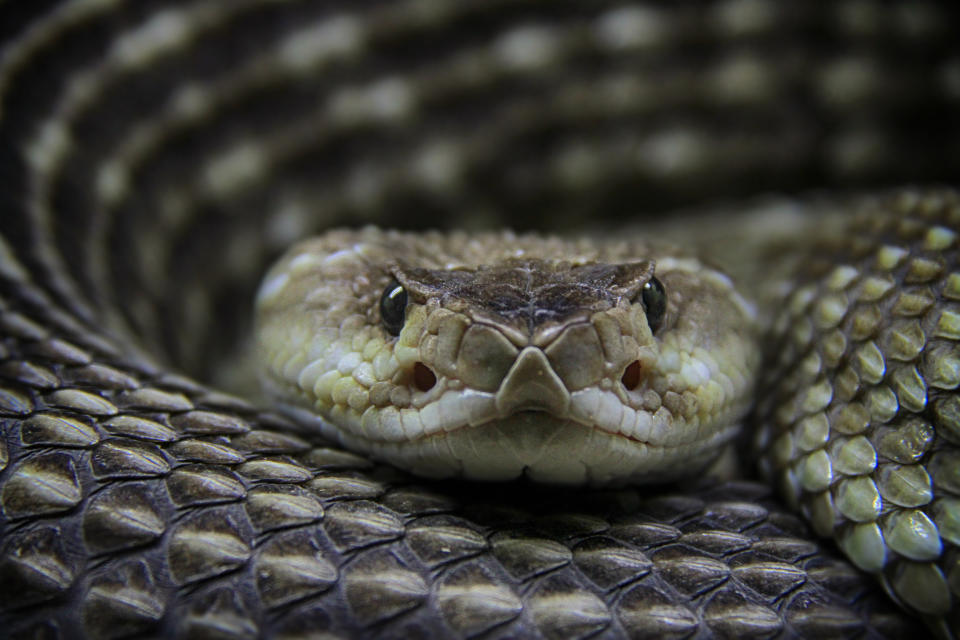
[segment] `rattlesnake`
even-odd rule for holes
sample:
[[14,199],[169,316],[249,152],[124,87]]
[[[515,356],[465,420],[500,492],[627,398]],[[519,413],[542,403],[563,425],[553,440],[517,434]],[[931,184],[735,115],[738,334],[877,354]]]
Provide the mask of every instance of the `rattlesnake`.
[[[259,400],[224,394],[218,387],[237,389],[255,287],[268,261],[293,240],[327,225],[370,222],[409,227],[569,227],[623,224],[623,218],[727,198],[722,216],[756,190],[882,186],[950,178],[957,170],[955,111],[960,60],[949,32],[955,9],[933,4],[715,2],[696,7],[602,2],[583,7],[509,2],[283,3],[83,2],[0,6],[5,45],[0,66],[3,212],[0,228],[0,507],[0,626],[9,636],[182,636],[603,637],[824,635],[896,638],[919,623],[892,607],[878,586],[814,538],[759,482],[599,490],[426,481],[334,446]],[[943,635],[956,627],[951,442],[956,412],[951,389],[956,195],[923,189],[883,197],[866,206],[867,227],[805,260],[806,272],[823,284],[796,285],[778,325],[782,341],[761,375],[756,431],[767,474],[808,492],[798,504],[820,534],[836,528],[840,546],[864,569],[877,571]],[[769,208],[848,208],[845,197],[776,200]],[[930,223],[869,229],[871,218],[888,211]],[[824,445],[824,423],[842,437]],[[855,523],[831,520],[851,507]],[[878,553],[878,533],[894,546]]]

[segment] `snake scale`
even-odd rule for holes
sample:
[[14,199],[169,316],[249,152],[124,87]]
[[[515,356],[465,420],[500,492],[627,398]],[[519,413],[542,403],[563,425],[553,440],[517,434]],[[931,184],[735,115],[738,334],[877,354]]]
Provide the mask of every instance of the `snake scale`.
[[293,241],[332,226],[372,224],[410,228],[612,229],[666,212],[711,207],[731,216],[762,191],[805,196],[773,200],[770,211],[848,209],[846,192],[954,180],[960,165],[960,49],[951,33],[959,15],[949,3],[762,1],[549,3],[524,1],[97,0],[8,2],[0,7],[0,635],[13,638],[138,637],[428,638],[891,637],[956,634],[960,593],[958,435],[958,195],[924,187],[879,196],[859,205],[863,221],[800,260],[811,280],[794,284],[776,316],[752,419],[764,472],[796,497],[786,507],[766,482],[691,482],[684,486],[588,489],[425,480],[333,445],[249,394],[242,375],[255,291],[268,265]]

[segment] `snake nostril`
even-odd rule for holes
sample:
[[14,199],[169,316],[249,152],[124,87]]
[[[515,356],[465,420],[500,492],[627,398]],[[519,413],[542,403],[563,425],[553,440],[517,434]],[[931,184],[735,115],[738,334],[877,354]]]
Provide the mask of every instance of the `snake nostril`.
[[423,392],[429,391],[437,382],[436,376],[430,368],[421,362],[417,362],[414,366],[413,373],[414,384],[417,389]]
[[621,378],[621,382],[626,389],[630,391],[634,390],[639,386],[641,377],[641,365],[639,361],[635,360],[626,367]]

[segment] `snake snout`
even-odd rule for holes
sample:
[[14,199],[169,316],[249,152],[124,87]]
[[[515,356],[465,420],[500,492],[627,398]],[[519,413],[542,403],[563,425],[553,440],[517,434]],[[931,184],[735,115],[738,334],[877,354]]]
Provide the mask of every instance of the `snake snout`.
[[[529,345],[523,348],[513,361],[496,392],[496,405],[499,415],[505,416],[522,411],[541,411],[562,417],[569,415],[572,394],[584,388],[611,385],[616,379],[629,391],[636,389],[643,381],[645,371],[637,357],[619,341],[615,349],[609,343],[614,341],[609,335],[604,342],[591,322],[579,322],[554,333],[555,338],[544,347]],[[611,362],[608,355],[616,350],[616,362]]]
[[549,361],[543,351],[537,347],[529,346],[523,349],[504,379],[497,393],[495,402],[498,412],[502,415],[508,415],[526,410],[540,410],[561,416],[567,412],[570,402],[570,394],[563,382],[551,366]]

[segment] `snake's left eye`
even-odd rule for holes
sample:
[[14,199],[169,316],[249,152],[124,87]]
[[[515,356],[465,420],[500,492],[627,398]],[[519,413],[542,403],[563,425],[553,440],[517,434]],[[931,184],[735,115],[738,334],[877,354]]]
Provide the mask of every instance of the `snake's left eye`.
[[398,336],[403,326],[405,318],[405,311],[408,300],[407,292],[401,284],[394,279],[387,285],[382,294],[380,301],[380,312],[382,322],[385,328],[391,335]]
[[649,281],[644,285],[641,291],[641,301],[644,307],[646,313],[648,324],[652,333],[656,332],[662,324],[665,315],[667,303],[666,292],[661,282],[652,276]]

